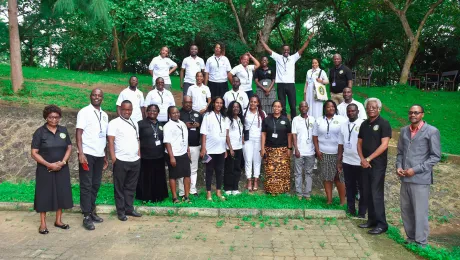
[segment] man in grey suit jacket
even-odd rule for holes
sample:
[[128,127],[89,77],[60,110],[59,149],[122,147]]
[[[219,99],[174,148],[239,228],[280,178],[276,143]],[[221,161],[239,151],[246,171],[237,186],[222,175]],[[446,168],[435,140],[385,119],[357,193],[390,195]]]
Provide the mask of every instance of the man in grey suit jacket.
[[433,166],[440,161],[441,156],[440,139],[440,133],[436,128],[423,121],[424,113],[424,108],[419,105],[413,105],[409,111],[409,118],[411,125],[401,128],[397,149],[398,150],[396,163],[397,173],[400,177],[401,182],[400,197],[401,215],[407,238],[406,242],[411,243],[415,242],[422,247],[426,247],[429,230],[428,218],[430,185],[433,183]]

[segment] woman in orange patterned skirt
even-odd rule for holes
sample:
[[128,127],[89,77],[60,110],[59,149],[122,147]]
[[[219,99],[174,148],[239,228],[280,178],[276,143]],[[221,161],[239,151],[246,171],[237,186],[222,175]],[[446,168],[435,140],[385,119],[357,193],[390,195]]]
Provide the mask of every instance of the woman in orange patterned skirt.
[[291,124],[288,118],[281,114],[282,106],[280,100],[275,100],[272,106],[274,112],[264,119],[262,126],[261,147],[261,155],[264,159],[265,177],[264,187],[266,192],[274,195],[289,192],[290,188],[290,160],[292,152],[291,131]]

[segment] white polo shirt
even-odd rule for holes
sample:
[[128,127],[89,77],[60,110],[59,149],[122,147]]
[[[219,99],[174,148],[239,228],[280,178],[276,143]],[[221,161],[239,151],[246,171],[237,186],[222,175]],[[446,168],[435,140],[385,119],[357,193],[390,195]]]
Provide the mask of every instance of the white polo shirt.
[[[261,135],[263,120],[259,115],[258,111],[255,112],[257,113],[253,113],[248,109],[246,114],[245,117],[245,129],[250,131],[249,132],[249,140],[257,142],[261,142]],[[263,112],[266,118],[268,116],[267,115],[264,110]]]
[[133,109],[131,117],[132,120],[137,123],[139,121],[143,119],[141,109],[144,105],[144,98],[143,94],[137,87],[135,91],[130,90],[129,87],[122,91],[118,97],[116,104],[117,106],[121,106],[121,104],[124,100],[128,100],[132,103]]
[[203,84],[201,86],[193,85],[188,88],[187,93],[188,96],[192,97],[192,109],[199,112],[201,110],[206,108],[207,104],[207,98],[211,98],[211,93],[209,87]]
[[153,58],[148,68],[153,71],[153,85],[155,85],[155,82],[158,77],[162,77],[164,79],[164,83],[167,84],[171,84],[171,80],[169,74],[169,70],[172,68],[177,66],[177,64],[169,58],[168,57],[162,58],[159,54],[159,56]]
[[255,69],[255,65],[250,65],[246,66],[246,68],[241,64],[240,64],[236,66],[229,72],[233,75],[236,76],[240,79],[241,86],[238,88],[243,91],[252,91],[252,86],[253,74]]
[[208,154],[223,154],[226,150],[226,131],[229,127],[225,118],[220,114],[218,115],[213,112],[205,113],[200,130],[200,133],[206,135],[206,149]]
[[205,64],[203,59],[197,56],[194,58],[190,56],[184,59],[182,63],[181,68],[185,69],[185,73],[184,80],[185,83],[194,84],[196,84],[196,73],[201,71],[205,69]]
[[[358,113],[358,118],[365,120],[367,119],[366,111],[362,103],[353,99],[352,99],[351,103],[356,104],[358,108],[359,114]],[[345,103],[345,101],[344,101],[337,106],[337,107],[339,115],[343,116],[343,117],[347,118],[346,109],[349,104]]]
[[[227,117],[226,120],[228,122],[226,122],[229,127],[229,134],[230,142],[232,146],[233,150],[238,150],[243,148],[243,142],[242,144],[243,139],[243,135],[244,127],[240,119],[236,119],[236,120],[232,118],[232,121],[231,119]],[[225,148],[229,149],[228,144]],[[233,121],[233,124],[230,123]]]
[[129,162],[133,162],[139,160],[139,149],[138,136],[139,138],[138,123],[130,119],[126,120],[121,118],[122,117],[118,117],[112,120],[111,120],[108,126],[108,130],[107,135],[115,137],[114,143],[115,155],[118,160]]
[[[163,127],[163,143],[167,143],[171,144],[172,151],[174,156],[180,156],[187,153],[188,141],[188,131],[187,127],[184,122],[179,120],[176,122],[170,119]],[[168,153],[166,148],[164,152]]]
[[159,106],[160,110],[160,112],[158,116],[158,121],[162,122],[166,122],[167,120],[167,110],[169,106],[175,106],[175,102],[173,94],[168,90],[164,88],[162,92],[156,89],[153,89],[148,93],[143,106],[147,107],[152,104],[155,104]]
[[313,141],[313,128],[316,121],[314,117],[310,116],[304,118],[300,115],[293,118],[292,125],[292,134],[296,134],[297,138],[297,146],[301,156],[311,156],[315,154],[315,149]]
[[82,145],[83,153],[91,155],[97,157],[105,157],[106,137],[108,125],[108,116],[102,109],[98,110],[90,104],[79,111],[77,115],[77,119],[76,128],[83,130],[82,137]]
[[364,120],[359,118],[352,122],[346,121],[341,127],[341,132],[339,138],[338,144],[343,144],[343,163],[356,166],[360,166],[361,161],[357,149],[357,145],[358,139],[359,129],[361,125]]
[[[330,119],[328,119],[325,117],[317,118],[313,130],[313,136],[317,136],[318,138],[320,152],[327,154],[338,154],[338,143],[339,135],[341,130],[341,126],[348,120],[340,115],[336,115]],[[328,129],[328,124],[329,126],[329,132]]]
[[232,69],[229,61],[227,57],[225,56],[216,57],[215,54],[207,59],[205,67],[205,72],[210,74],[209,75],[209,81],[219,83],[227,82],[228,76],[227,78],[227,73]]
[[240,89],[237,91],[236,92],[232,90],[228,91],[224,94],[223,98],[225,105],[226,108],[229,108],[228,107],[231,102],[236,100],[242,106],[243,110],[247,107],[249,103],[249,99],[247,95],[244,91]]
[[275,82],[278,83],[295,83],[295,64],[300,57],[301,57],[298,52],[294,54],[287,57],[287,58],[277,53],[272,51],[271,58],[275,59],[276,65],[276,77]]

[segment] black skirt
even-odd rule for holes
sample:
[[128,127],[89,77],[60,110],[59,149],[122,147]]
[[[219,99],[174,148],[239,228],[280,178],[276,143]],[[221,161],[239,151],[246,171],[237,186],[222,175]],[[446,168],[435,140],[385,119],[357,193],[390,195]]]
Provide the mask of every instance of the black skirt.
[[164,158],[154,159],[141,159],[141,168],[136,190],[136,199],[138,200],[156,202],[162,201],[168,197],[168,191],[166,179],[166,174],[164,164]]
[[169,179],[174,179],[186,177],[190,177],[191,173],[190,162],[191,162],[189,158],[187,152],[183,155],[179,156],[175,156],[176,163],[176,167],[172,167],[172,166],[170,162],[170,158],[168,154],[165,155],[166,160],[168,165],[169,175]]
[[60,171],[54,172],[49,172],[45,166],[41,165],[37,165],[36,174],[36,180],[34,204],[34,210],[37,212],[45,212],[56,211],[59,209],[71,209],[73,206],[72,191],[71,187],[69,167],[66,164]]

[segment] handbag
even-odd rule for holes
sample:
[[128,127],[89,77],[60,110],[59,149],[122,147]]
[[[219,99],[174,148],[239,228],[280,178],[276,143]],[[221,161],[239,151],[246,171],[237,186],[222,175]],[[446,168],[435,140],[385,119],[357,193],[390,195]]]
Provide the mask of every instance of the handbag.
[[[325,85],[320,83],[315,80],[313,81],[314,85],[313,87],[314,99],[317,101],[327,101],[328,99],[327,93]],[[322,71],[321,69],[318,75],[318,78],[320,78]]]
[[[248,141],[249,139],[249,131],[252,126],[252,125],[254,122],[255,117],[254,117],[252,122],[249,128],[250,129],[244,129],[243,131],[244,137],[244,141]],[[246,118],[246,115],[249,108],[249,105],[246,109],[245,113],[244,114],[244,118]],[[258,114],[257,115],[258,117]]]

